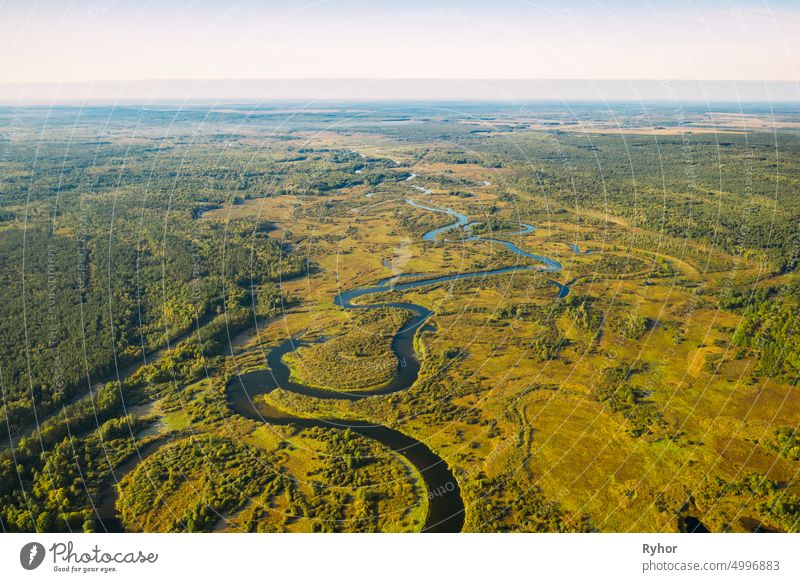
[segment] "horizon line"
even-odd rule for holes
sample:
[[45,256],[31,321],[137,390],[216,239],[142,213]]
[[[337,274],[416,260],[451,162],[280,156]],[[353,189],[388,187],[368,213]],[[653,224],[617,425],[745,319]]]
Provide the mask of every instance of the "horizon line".
[[424,77],[374,77],[345,76],[341,77],[168,77],[144,77],[132,79],[93,79],[62,81],[53,80],[41,81],[0,81],[0,86],[98,84],[117,83],[160,82],[185,82],[214,81],[237,82],[260,81],[287,81],[291,82],[304,81],[482,81],[500,82],[513,81],[540,82],[544,81],[613,82],[648,82],[737,83],[792,83],[800,86],[800,80],[785,78],[755,79],[751,78],[696,78],[622,77],[450,77],[446,76]]
[[595,102],[646,102],[703,103],[727,102],[752,103],[800,103],[800,80],[717,79],[532,78],[390,77],[319,77],[276,78],[192,78],[73,81],[0,82],[0,103],[24,103],[53,104],[70,102],[177,101],[281,101],[304,100],[311,102],[350,101],[390,101]]

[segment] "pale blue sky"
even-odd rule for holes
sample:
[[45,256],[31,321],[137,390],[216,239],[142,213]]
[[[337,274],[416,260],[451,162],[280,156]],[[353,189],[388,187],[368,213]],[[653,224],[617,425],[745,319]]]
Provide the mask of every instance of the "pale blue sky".
[[397,78],[702,79],[799,79],[800,61],[800,4],[796,1],[665,1],[641,2],[569,0],[563,2],[512,0],[489,1],[419,0],[402,1],[269,1],[253,2],[92,0],[37,2],[33,0],[0,2],[0,82],[20,83],[150,79]]

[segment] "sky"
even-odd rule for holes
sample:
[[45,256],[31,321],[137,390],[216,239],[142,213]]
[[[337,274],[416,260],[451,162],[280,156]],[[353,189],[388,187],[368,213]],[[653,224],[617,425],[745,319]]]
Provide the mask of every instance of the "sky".
[[219,1],[75,0],[71,1],[0,0],[0,84],[62,84],[118,81],[184,79],[522,79],[781,80],[800,82],[800,3],[796,0],[665,1],[519,0],[413,0]]

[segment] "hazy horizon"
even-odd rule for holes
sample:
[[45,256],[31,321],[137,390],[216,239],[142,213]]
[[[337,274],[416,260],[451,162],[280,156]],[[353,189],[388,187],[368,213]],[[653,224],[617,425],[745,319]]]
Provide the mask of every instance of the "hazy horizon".
[[708,80],[595,79],[340,79],[187,79],[46,83],[0,83],[0,105],[92,104],[182,102],[260,102],[303,101],[307,103],[342,101],[468,101],[517,103],[528,102],[593,102],[740,103],[797,103],[800,99],[800,84],[794,81]]
[[474,1],[442,0],[433,4],[419,0],[392,1],[336,0],[300,3],[275,0],[265,3],[240,2],[221,7],[212,2],[183,0],[141,4],[132,0],[78,0],[65,4],[46,0],[34,3],[13,0],[4,3],[0,28],[3,50],[0,60],[0,81],[10,83],[57,83],[121,81],[139,79],[315,79],[324,78],[615,79],[800,80],[795,60],[799,48],[796,31],[800,25],[800,7],[796,2],[747,0],[731,3],[713,1],[659,0],[639,4],[616,0],[603,3],[590,0],[500,0],[489,5]]

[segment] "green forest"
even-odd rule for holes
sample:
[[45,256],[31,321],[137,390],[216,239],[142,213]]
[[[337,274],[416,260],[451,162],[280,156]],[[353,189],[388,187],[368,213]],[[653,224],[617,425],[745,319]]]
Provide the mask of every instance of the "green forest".
[[[433,479],[403,448],[371,436],[360,422],[397,432],[440,460],[452,478],[447,494],[459,497],[462,531],[678,531],[694,518],[711,531],[800,531],[800,392],[800,138],[791,109],[747,113],[777,121],[770,132],[735,125],[710,126],[707,108],[688,105],[679,121],[667,106],[579,104],[572,108],[541,104],[535,113],[506,104],[470,103],[454,109],[360,103],[302,109],[276,104],[175,110],[167,107],[0,108],[0,530],[5,532],[188,531],[420,531],[439,506]],[[251,402],[264,421],[235,412],[231,386],[253,370],[278,374],[271,352],[288,341],[298,344],[278,362],[309,395],[277,385]],[[338,296],[356,287],[374,289],[346,310]],[[412,336],[411,353],[398,349],[403,332]],[[436,279],[456,272],[482,275],[450,281]],[[410,364],[413,385],[397,389]],[[445,234],[426,234],[468,216]],[[550,257],[559,267],[548,271],[536,257]],[[575,129],[585,119],[595,122],[592,131]],[[411,207],[409,199],[439,210]],[[429,279],[430,286],[402,287]]]

